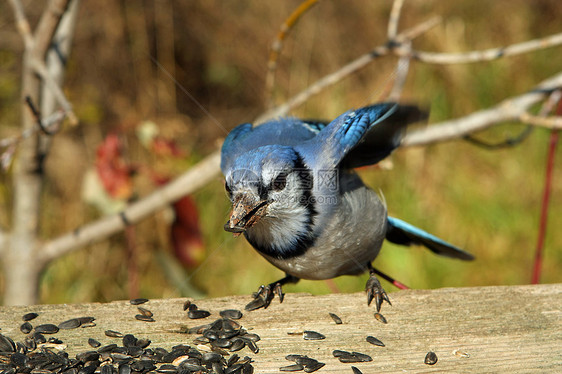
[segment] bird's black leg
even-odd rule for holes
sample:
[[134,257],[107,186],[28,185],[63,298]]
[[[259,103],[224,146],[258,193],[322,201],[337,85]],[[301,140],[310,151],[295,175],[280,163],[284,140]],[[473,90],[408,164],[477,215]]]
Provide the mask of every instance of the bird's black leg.
[[275,282],[271,283],[267,285],[261,285],[258,290],[258,291],[253,294],[254,300],[246,305],[245,309],[249,311],[261,308],[263,307],[264,309],[268,307],[276,294],[277,294],[280,302],[283,302],[284,294],[282,290],[282,286],[289,283],[297,283],[299,280],[299,278],[286,274],[285,277]]
[[380,311],[383,301],[387,301],[391,306],[391,303],[385,291],[382,287],[376,275],[376,271],[369,262],[367,266],[369,270],[370,276],[366,284],[367,300],[369,306],[374,298],[377,311],[378,312]]

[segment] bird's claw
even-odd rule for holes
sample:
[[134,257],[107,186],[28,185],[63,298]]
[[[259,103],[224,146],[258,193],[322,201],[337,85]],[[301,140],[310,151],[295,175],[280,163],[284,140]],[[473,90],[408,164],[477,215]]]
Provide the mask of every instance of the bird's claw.
[[390,306],[391,303],[386,292],[382,287],[379,281],[375,275],[372,273],[369,279],[366,284],[367,300],[368,305],[370,305],[374,298],[377,312],[381,312],[380,311],[383,301],[387,301]]
[[284,299],[284,294],[282,290],[282,285],[279,281],[268,285],[261,285],[258,289],[258,291],[253,294],[254,300],[247,304],[245,308],[248,312],[249,311],[255,310],[263,307],[265,310],[270,304],[276,294],[281,304]]

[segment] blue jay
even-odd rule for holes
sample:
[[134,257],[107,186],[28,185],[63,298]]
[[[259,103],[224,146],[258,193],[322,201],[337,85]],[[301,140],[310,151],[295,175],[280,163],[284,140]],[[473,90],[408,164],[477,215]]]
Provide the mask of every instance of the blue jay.
[[250,310],[268,306],[276,293],[283,302],[282,285],[303,279],[318,280],[334,278],[343,275],[354,275],[369,271],[370,277],[366,286],[368,305],[374,298],[378,312],[384,300],[390,302],[376,275],[371,263],[378,254],[384,239],[402,245],[421,244],[437,254],[464,260],[473,260],[472,255],[434,236],[399,219],[387,216],[386,205],[374,191],[365,186],[353,168],[375,164],[387,156],[399,145],[406,126],[425,116],[417,107],[392,103],[382,103],[346,112],[329,123],[288,118],[273,120],[255,128],[249,123],[242,124],[233,129],[225,139],[221,155],[221,169],[225,177],[225,187],[233,206],[230,217],[224,228],[236,236],[243,234],[251,245],[269,262],[286,273],[285,277],[266,286],[262,285],[246,308]]

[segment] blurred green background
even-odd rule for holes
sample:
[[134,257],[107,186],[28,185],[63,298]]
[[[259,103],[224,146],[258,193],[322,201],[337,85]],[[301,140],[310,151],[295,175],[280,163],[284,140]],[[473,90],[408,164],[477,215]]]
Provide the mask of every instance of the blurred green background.
[[[99,0],[94,2],[82,2],[64,89],[81,121],[79,127],[65,129],[53,139],[53,147],[47,165],[42,214],[42,238],[53,238],[101,216],[81,196],[85,171],[94,166],[96,149],[107,133],[118,132],[126,142],[126,157],[132,164],[172,176],[181,173],[218,147],[229,129],[242,122],[250,122],[266,109],[265,79],[270,46],[283,22],[301,1],[247,2],[210,0],[200,1],[156,1],[152,2]],[[549,132],[538,128],[524,142],[514,147],[491,151],[460,141],[395,151],[389,169],[370,168],[359,171],[369,186],[384,193],[390,213],[474,253],[478,260],[468,263],[440,258],[421,248],[403,248],[386,243],[374,266],[414,288],[528,284],[536,244]],[[279,279],[283,274],[261,258],[242,238],[236,239],[222,230],[230,209],[221,177],[195,194],[205,251],[204,261],[174,277],[169,235],[170,212],[159,213],[134,227],[140,296],[154,298],[186,296],[179,287],[188,283],[206,297],[252,293],[261,284]],[[273,101],[278,104],[377,45],[384,44],[391,1],[322,1],[309,11],[288,35],[279,59]],[[441,52],[458,52],[503,46],[560,32],[561,1],[466,0],[453,2],[412,0],[405,3],[400,24],[401,30],[439,15],[444,21],[414,41],[417,49]],[[430,123],[466,115],[523,92],[561,70],[560,47],[491,62],[449,66],[412,62],[402,100],[431,108]],[[69,303],[123,299],[135,296],[128,293],[126,239],[122,233],[100,243],[77,251],[52,263],[41,278],[41,303]],[[397,59],[385,57],[316,96],[291,113],[297,116],[329,119],[380,98],[391,77]],[[18,134],[22,42],[16,30],[11,10],[4,1],[0,6],[0,139]],[[558,146],[550,208],[542,282],[562,282],[562,174],[560,170],[562,151]],[[187,155],[181,159],[162,159],[142,146],[134,132],[146,120],[156,123],[162,136],[174,140]],[[328,293],[336,286],[340,292],[362,291],[367,276],[337,278],[334,282],[304,281],[284,289],[288,292]],[[0,173],[0,225],[9,228],[11,200],[11,174]],[[525,129],[522,124],[505,124],[476,135],[485,140],[500,141]],[[142,171],[134,179],[135,196],[145,196],[156,187]],[[34,25],[42,9],[35,1],[24,1],[26,12]],[[390,292],[396,290],[386,282],[382,285]],[[189,95],[205,108],[203,112]]]

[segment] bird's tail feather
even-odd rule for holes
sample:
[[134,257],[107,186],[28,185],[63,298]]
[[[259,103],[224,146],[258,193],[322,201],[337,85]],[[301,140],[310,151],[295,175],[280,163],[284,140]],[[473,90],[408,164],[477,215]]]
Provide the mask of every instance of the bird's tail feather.
[[475,256],[435,236],[430,234],[425,231],[399,219],[392,217],[388,217],[388,221],[386,239],[393,243],[403,245],[410,245],[414,244],[419,245],[423,245],[438,255],[455,258],[463,260],[473,260]]

